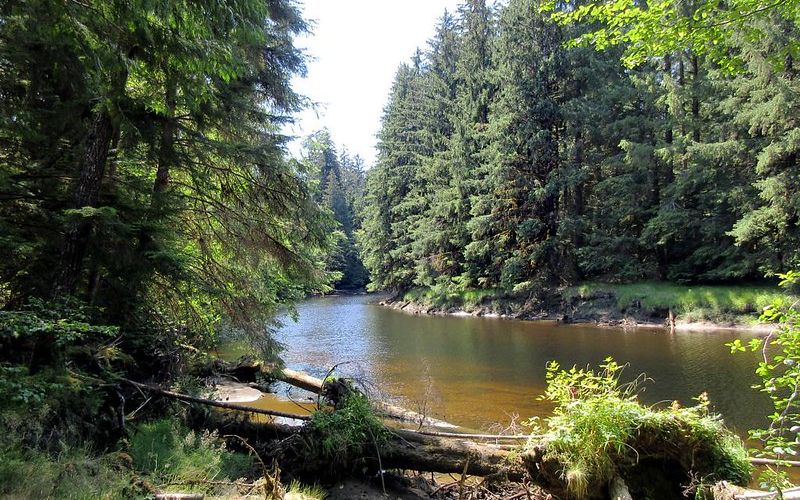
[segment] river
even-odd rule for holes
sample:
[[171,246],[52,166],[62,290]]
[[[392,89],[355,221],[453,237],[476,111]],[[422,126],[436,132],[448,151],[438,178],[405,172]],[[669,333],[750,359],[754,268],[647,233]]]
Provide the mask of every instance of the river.
[[323,376],[329,367],[343,362],[338,372],[367,382],[382,397],[394,398],[408,407],[471,429],[496,430],[532,416],[546,416],[552,406],[536,398],[544,391],[546,362],[556,359],[563,367],[596,365],[608,356],[628,365],[622,379],[631,379],[644,372],[652,380],[645,383],[639,399],[648,404],[676,401],[689,406],[696,395],[707,392],[714,410],[722,414],[727,424],[742,433],[748,428],[765,425],[770,406],[767,398],[749,387],[759,381],[753,373],[757,357],[751,353],[732,355],[724,344],[738,338],[745,342],[757,334],[751,332],[724,330],[682,331],[670,334],[667,330],[647,328],[627,329],[465,316],[427,316],[413,315],[377,305],[373,295],[319,297],[299,303],[297,323],[286,317],[277,338],[287,347],[283,355],[288,367]]

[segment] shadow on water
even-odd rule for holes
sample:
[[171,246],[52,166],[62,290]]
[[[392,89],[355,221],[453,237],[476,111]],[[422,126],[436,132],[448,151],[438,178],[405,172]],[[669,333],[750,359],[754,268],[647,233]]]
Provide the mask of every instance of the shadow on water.
[[549,414],[550,406],[536,399],[544,390],[546,362],[556,360],[564,367],[596,365],[608,356],[629,364],[623,379],[646,373],[653,382],[647,383],[640,399],[649,404],[677,400],[688,406],[700,392],[707,392],[716,411],[722,414],[728,424],[739,430],[764,425],[770,402],[749,387],[758,381],[753,372],[756,361],[755,354],[731,355],[725,343],[737,338],[748,340],[755,333],[728,331],[679,332],[672,334],[659,329],[619,329],[490,318],[410,315],[374,304],[374,296],[343,296],[312,299],[298,305],[299,322],[287,319],[278,337],[287,347],[284,357],[288,367],[309,371],[321,377],[334,363],[349,362],[340,371],[368,380],[387,395],[399,398],[412,409],[422,408],[437,417],[468,427],[485,429],[494,423],[508,423],[514,414],[522,419]]

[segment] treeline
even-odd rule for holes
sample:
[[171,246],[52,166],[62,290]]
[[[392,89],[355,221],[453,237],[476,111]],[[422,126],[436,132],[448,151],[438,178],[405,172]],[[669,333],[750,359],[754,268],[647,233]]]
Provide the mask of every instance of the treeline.
[[[290,86],[291,76],[305,72],[303,54],[292,44],[296,35],[306,31],[306,23],[290,0],[136,1],[93,2],[39,0],[3,2],[0,8],[0,251],[0,309],[27,314],[0,317],[0,362],[27,360],[30,352],[54,357],[76,338],[60,339],[67,329],[49,326],[69,317],[69,325],[106,324],[120,332],[115,347],[134,356],[142,365],[164,363],[172,367],[185,346],[207,347],[224,330],[245,330],[264,340],[267,355],[276,352],[265,331],[279,304],[326,286],[325,260],[330,218],[320,209],[302,164],[289,158],[280,126],[305,104]],[[107,340],[82,338],[83,345]]]
[[369,275],[360,258],[355,239],[355,232],[360,229],[365,185],[364,161],[358,155],[352,156],[345,148],[339,153],[327,129],[323,129],[307,137],[303,144],[303,162],[310,178],[314,180],[315,201],[333,218],[328,222],[333,246],[325,254],[325,268],[335,289],[352,290],[364,288],[369,280]]
[[620,61],[624,46],[601,52],[569,42],[592,30],[590,24],[555,25],[537,0],[510,0],[506,5],[490,7],[484,0],[466,0],[454,15],[445,12],[428,47],[400,66],[383,117],[377,165],[368,172],[362,230],[358,234],[364,260],[376,288],[443,287],[447,289],[496,288],[523,293],[547,285],[590,279],[617,281],[663,279],[684,282],[724,282],[754,279],[800,265],[800,164],[800,86],[793,56],[799,33],[795,22],[773,13],[752,18],[764,36],[733,36],[728,59],[739,62],[736,72],[690,50],[673,50],[628,70]]

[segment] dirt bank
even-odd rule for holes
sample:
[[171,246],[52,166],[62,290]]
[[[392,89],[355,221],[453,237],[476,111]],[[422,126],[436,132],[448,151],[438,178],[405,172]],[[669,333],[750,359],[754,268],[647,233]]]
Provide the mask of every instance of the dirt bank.
[[728,317],[715,320],[698,320],[694,318],[684,318],[672,312],[669,308],[647,307],[638,302],[628,307],[620,307],[616,296],[611,292],[594,292],[587,296],[565,295],[559,292],[555,292],[540,300],[487,299],[474,304],[433,304],[404,299],[401,294],[382,300],[378,304],[411,314],[442,315],[509,318],[523,320],[547,320],[567,324],[592,324],[597,326],[643,328],[668,328],[672,327],[676,330],[696,331],[725,329],[754,331],[768,333],[774,329],[776,325],[759,323],[754,320],[758,317],[754,312],[751,316],[732,314]]

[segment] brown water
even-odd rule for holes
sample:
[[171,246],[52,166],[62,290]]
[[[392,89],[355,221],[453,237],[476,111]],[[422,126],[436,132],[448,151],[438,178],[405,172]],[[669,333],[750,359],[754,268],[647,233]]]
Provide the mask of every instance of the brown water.
[[278,337],[286,346],[284,357],[288,367],[323,376],[332,365],[345,362],[337,371],[369,381],[386,396],[395,398],[411,409],[426,408],[429,414],[462,426],[478,429],[490,429],[497,424],[507,424],[514,414],[524,418],[547,415],[551,407],[536,399],[544,390],[545,364],[555,359],[563,366],[597,364],[608,356],[630,364],[622,378],[632,378],[643,372],[651,378],[640,398],[648,404],[676,400],[688,405],[701,392],[707,392],[714,407],[730,425],[739,430],[763,425],[769,409],[769,400],[749,387],[758,381],[753,372],[756,361],[754,354],[732,355],[724,344],[738,338],[747,341],[755,333],[720,330],[670,333],[660,329],[620,329],[491,318],[411,315],[374,304],[375,296],[343,296],[312,299],[298,305],[299,322],[287,319]]

